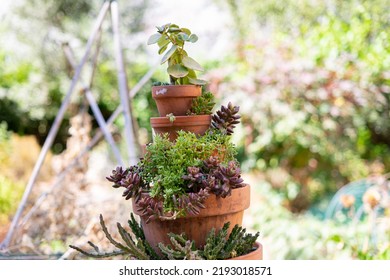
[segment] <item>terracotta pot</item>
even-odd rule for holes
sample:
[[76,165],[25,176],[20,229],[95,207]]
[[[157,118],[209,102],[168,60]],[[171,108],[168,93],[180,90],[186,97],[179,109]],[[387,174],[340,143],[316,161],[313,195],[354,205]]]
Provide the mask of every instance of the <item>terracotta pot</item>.
[[191,85],[167,85],[165,86],[156,86],[152,87],[152,96],[156,103],[160,116],[161,117],[167,117],[165,116],[171,113],[176,116],[185,116],[187,112],[191,107],[193,99],[201,95],[201,86]]
[[169,244],[170,242],[168,235],[171,232],[177,234],[185,233],[189,240],[194,240],[197,246],[204,246],[207,235],[212,228],[220,230],[226,222],[230,222],[229,235],[235,224],[242,225],[244,210],[248,208],[250,204],[250,186],[246,185],[241,188],[233,189],[231,196],[224,198],[217,197],[211,194],[207,199],[204,204],[206,208],[201,210],[198,216],[191,215],[173,220],[153,220],[146,224],[146,220],[137,209],[134,199],[133,200],[133,209],[134,213],[141,216],[141,224],[145,234],[145,238],[157,252],[158,243]]
[[160,134],[169,133],[169,141],[175,141],[177,137],[177,132],[180,130],[189,131],[194,133],[197,135],[203,135],[210,126],[211,120],[211,115],[195,115],[191,116],[176,116],[174,121],[172,122],[166,117],[153,117],[150,119],[152,128],[153,128],[156,134]]
[[263,258],[263,248],[261,243],[257,242],[253,245],[256,249],[248,254],[233,258],[227,259],[228,260],[262,260]]

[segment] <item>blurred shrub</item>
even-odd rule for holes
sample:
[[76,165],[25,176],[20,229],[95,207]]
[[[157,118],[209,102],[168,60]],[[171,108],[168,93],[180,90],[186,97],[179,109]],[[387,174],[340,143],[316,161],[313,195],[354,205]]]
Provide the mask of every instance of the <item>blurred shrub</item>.
[[297,215],[293,214],[280,205],[283,198],[272,189],[269,183],[263,181],[256,185],[254,195],[256,196],[257,202],[250,207],[254,218],[254,226],[255,230],[260,230],[265,253],[270,259],[293,259],[314,260],[318,259],[322,260],[327,259],[389,259],[390,253],[390,243],[388,237],[390,233],[390,217],[387,213],[387,216],[373,221],[368,219],[357,223],[341,224],[330,220],[323,222],[309,215]]
[[[22,135],[34,135],[40,144],[44,142],[70,84],[70,78],[75,73],[66,61],[62,48],[62,43],[69,43],[74,51],[76,63],[80,60],[85,50],[85,44],[90,34],[93,24],[102,5],[102,1],[98,0],[35,0],[31,1],[24,0],[12,3],[10,10],[0,23],[0,39],[8,42],[0,47],[0,121],[8,122],[8,129]],[[135,80],[148,70],[137,65],[143,63],[144,56],[140,54],[145,43],[133,39],[144,29],[144,14],[149,1],[132,1],[120,3],[121,31],[123,41],[125,61],[130,60],[127,64],[127,71],[131,80],[130,85],[134,84]],[[103,114],[106,119],[110,116],[119,104],[119,98],[116,67],[112,49],[112,32],[107,30],[109,25],[103,24],[102,45],[93,82],[93,90]],[[78,87],[73,94],[72,103],[64,118],[52,149],[56,154],[66,148],[67,130],[69,126],[69,118],[76,113],[83,104],[82,88]],[[93,63],[89,60],[83,71],[83,79],[87,83],[92,72],[91,66]],[[138,110],[136,101],[135,110],[144,113],[143,109]],[[126,58],[131,55],[131,59]]]
[[[224,73],[226,78],[222,83],[219,78],[209,77],[216,84],[211,84],[229,100],[235,100],[241,107],[243,126],[238,140],[244,168],[261,170],[266,178],[284,197],[283,204],[294,212],[303,211],[330,194],[346,183],[374,174],[380,174],[390,169],[390,132],[389,128],[390,106],[390,47],[388,39],[390,35],[388,14],[383,10],[383,1],[359,1],[359,6],[353,1],[330,1],[309,12],[309,1],[289,1],[278,4],[276,0],[256,4],[249,0],[230,10],[238,27],[248,20],[252,23],[246,26],[260,26],[262,32],[254,28],[237,28],[243,31],[238,38],[244,47],[240,47],[234,69],[228,67],[220,69],[219,76]],[[255,13],[263,7],[277,7],[276,12],[259,19]],[[292,24],[285,22],[282,17],[286,15]],[[236,1],[228,1],[233,8]],[[243,11],[249,15],[244,19]]]
[[9,221],[10,216],[12,216],[16,210],[23,193],[24,185],[20,183],[16,183],[8,178],[3,176],[0,173],[0,225],[6,225]]
[[[0,225],[6,225],[10,220],[14,214],[18,206],[28,180],[30,176],[40,151],[40,147],[34,136],[26,136],[22,137],[8,131],[7,126],[5,122],[0,122]],[[49,153],[42,167],[38,180],[49,180],[53,176],[50,163],[51,161],[51,153]]]
[[10,158],[12,151],[10,140],[11,134],[7,130],[7,126],[5,122],[0,122],[0,170],[3,170],[0,174],[0,225],[4,225],[8,223],[8,217],[15,211],[18,204],[17,203],[20,199],[23,192],[23,185],[20,183],[16,183],[4,175],[3,172],[6,168],[5,168],[10,162]]

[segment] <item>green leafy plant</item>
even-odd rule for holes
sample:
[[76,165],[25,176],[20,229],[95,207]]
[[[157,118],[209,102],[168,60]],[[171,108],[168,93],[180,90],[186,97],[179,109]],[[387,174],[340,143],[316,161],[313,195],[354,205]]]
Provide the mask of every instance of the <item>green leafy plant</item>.
[[[156,135],[154,142],[146,147],[147,152],[144,157],[138,164],[127,169],[118,166],[106,180],[112,182],[114,188],[125,187],[123,195],[127,200],[133,197],[138,201],[138,207],[151,219],[183,216],[188,213],[197,214],[203,206],[203,202],[209,196],[209,191],[225,197],[230,193],[218,193],[216,189],[227,184],[222,181],[228,177],[237,175],[223,173],[228,171],[229,162],[233,162],[235,151],[234,147],[229,141],[229,136],[219,133],[209,133],[198,137],[191,132],[179,131],[176,142],[170,142],[167,135],[162,136]],[[204,165],[203,161],[212,157],[217,150],[225,150],[225,162],[219,162],[220,166],[215,167],[211,175],[203,180],[208,183],[196,185],[190,182],[188,178],[188,169],[200,167]],[[229,164],[234,170],[239,172],[235,164]],[[146,192],[150,195],[142,197],[140,195],[142,191]],[[201,171],[206,173],[206,166]],[[235,187],[242,187],[238,183]],[[210,182],[214,180],[214,185]]]
[[235,126],[239,122],[238,107],[230,104],[226,107],[222,106],[220,110],[212,117],[215,122],[204,135],[198,136],[191,132],[179,131],[175,142],[170,142],[167,135],[156,135],[154,141],[146,147],[146,153],[144,157],[137,165],[127,168],[117,167],[106,180],[112,182],[114,188],[125,188],[123,195],[126,199],[135,198],[139,211],[146,217],[148,222],[154,219],[166,220],[173,219],[190,214],[197,215],[204,206],[204,202],[210,194],[224,198],[231,195],[231,189],[244,187],[239,164],[235,159],[236,151],[230,140],[230,136]]
[[214,95],[210,92],[206,91],[208,92],[202,92],[202,95],[194,99],[192,102],[191,108],[188,110],[187,115],[207,115],[211,114],[215,104],[214,99]]
[[198,79],[195,71],[203,71],[203,67],[197,62],[193,58],[189,57],[187,53],[184,49],[185,42],[195,43],[198,39],[197,34],[192,34],[190,30],[186,28],[181,28],[175,24],[166,24],[160,27],[157,27],[157,33],[152,35],[148,40],[149,45],[157,43],[159,47],[159,54],[164,54],[161,61],[161,65],[167,61],[168,65],[167,71],[169,75],[171,84],[182,85],[186,84],[205,85],[206,81]]

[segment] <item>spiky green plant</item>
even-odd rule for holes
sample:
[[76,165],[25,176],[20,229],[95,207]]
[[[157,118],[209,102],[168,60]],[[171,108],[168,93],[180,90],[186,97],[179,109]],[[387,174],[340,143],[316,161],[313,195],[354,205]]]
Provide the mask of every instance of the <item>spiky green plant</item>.
[[124,258],[145,260],[154,259],[159,259],[159,257],[146,240],[141,226],[139,226],[134,217],[131,213],[131,218],[128,222],[131,229],[135,237],[135,241],[132,236],[132,235],[123,228],[120,223],[117,223],[118,231],[121,237],[124,244],[115,240],[109,232],[106,226],[102,215],[100,215],[100,223],[102,230],[107,238],[111,244],[115,246],[119,250],[115,250],[111,252],[104,253],[100,252],[99,247],[94,244],[90,241],[87,243],[93,248],[95,252],[91,253],[84,250],[78,247],[73,245],[68,246],[78,251],[84,255],[88,257],[95,258],[107,258],[117,256],[123,256]]
[[162,253],[170,260],[201,260],[203,259],[199,254],[194,241],[187,240],[184,234],[176,235],[178,234],[169,233],[170,240],[173,245],[164,245],[159,242],[159,247]]
[[146,240],[142,227],[136,221],[132,213],[129,222],[128,220],[132,234],[128,233],[118,222],[117,225],[118,229],[124,244],[115,240],[108,231],[103,219],[102,215],[100,215],[100,224],[105,235],[109,242],[118,249],[111,252],[102,253],[96,245],[89,241],[88,244],[93,248],[95,252],[88,252],[74,245],[69,246],[86,256],[92,258],[106,258],[120,256],[128,259],[153,260],[161,260],[165,259],[176,260],[215,260],[233,258],[249,253],[254,249],[253,247],[259,235],[259,231],[254,235],[246,233],[246,230],[240,226],[236,225],[228,236],[228,231],[230,223],[225,223],[222,229],[217,232],[214,228],[208,233],[205,246],[202,248],[197,247],[194,241],[188,240],[184,233],[180,234],[168,233],[171,244],[158,244],[159,250],[158,254],[150,245]]

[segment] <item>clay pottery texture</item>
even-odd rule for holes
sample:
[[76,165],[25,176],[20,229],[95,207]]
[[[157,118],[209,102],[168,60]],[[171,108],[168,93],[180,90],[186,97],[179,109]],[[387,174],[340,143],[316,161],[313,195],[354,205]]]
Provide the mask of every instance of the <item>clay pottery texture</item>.
[[152,86],[152,96],[156,103],[160,116],[161,117],[166,117],[166,115],[171,114],[175,116],[185,116],[187,112],[191,107],[193,99],[201,95],[201,86],[191,85],[167,85],[163,86]]
[[217,230],[221,229],[226,222],[230,222],[229,235],[235,224],[242,225],[244,210],[248,208],[250,204],[250,186],[246,185],[241,188],[233,189],[231,196],[224,198],[218,197],[211,195],[207,198],[204,204],[206,208],[201,210],[199,215],[191,215],[173,220],[166,220],[162,221],[159,219],[153,220],[148,223],[145,222],[146,220],[137,209],[136,203],[133,198],[133,209],[134,213],[141,216],[141,225],[144,231],[146,239],[155,250],[158,251],[158,243],[171,244],[167,233],[171,232],[177,234],[185,233],[189,240],[194,240],[197,247],[204,246],[207,235],[213,227]]
[[232,258],[226,260],[262,260],[263,258],[263,248],[261,243],[257,242],[254,244],[254,247],[257,248],[253,251],[245,255],[240,256],[233,258]]
[[168,132],[168,137],[170,141],[175,141],[177,137],[177,131],[182,130],[192,132],[197,135],[203,135],[210,126],[211,120],[211,115],[193,115],[189,116],[175,116],[175,120],[171,122],[168,117],[153,117],[150,119],[152,127],[155,133],[161,135]]

